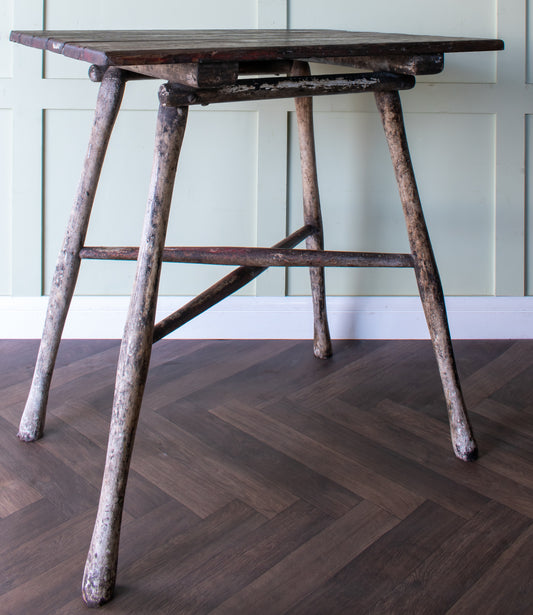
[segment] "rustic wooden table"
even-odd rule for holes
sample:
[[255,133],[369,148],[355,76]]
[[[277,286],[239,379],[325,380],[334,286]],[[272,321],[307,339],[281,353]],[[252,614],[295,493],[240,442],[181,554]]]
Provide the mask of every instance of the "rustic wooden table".
[[[307,266],[310,270],[314,313],[314,354],[321,359],[332,354],[325,304],[323,266],[412,267],[414,269],[446,396],[454,454],[464,460],[475,460],[477,453],[456,370],[441,285],[423,215],[405,135],[399,91],[414,87],[416,75],[441,72],[444,53],[503,49],[502,40],[475,39],[320,30],[229,30],[183,31],[159,31],[12,31],[10,40],[91,63],[89,78],[101,83],[85,165],[57,265],[32,386],[20,426],[19,437],[27,442],[40,438],[43,432],[48,393],[59,343],[82,258],[137,260],[137,272],[119,358],[107,456],[99,507],[83,581],[83,596],[88,606],[97,606],[111,599],[115,583],[122,509],[134,437],[153,343],[249,282],[270,266]],[[190,105],[232,101],[295,97],[303,178],[304,226],[271,248],[165,248],[165,237],[176,170]],[[316,172],[312,114],[312,96],[373,91],[382,120],[399,189],[411,250],[411,254],[384,254],[325,251]],[[151,185],[140,247],[88,247],[84,245],[92,205],[109,138],[119,110],[126,81],[143,78],[168,80],[159,90],[160,102]],[[155,325],[155,309],[162,261],[229,264],[240,266],[182,308]],[[346,67],[340,75],[311,76],[309,61]],[[293,249],[305,239],[306,250]]]

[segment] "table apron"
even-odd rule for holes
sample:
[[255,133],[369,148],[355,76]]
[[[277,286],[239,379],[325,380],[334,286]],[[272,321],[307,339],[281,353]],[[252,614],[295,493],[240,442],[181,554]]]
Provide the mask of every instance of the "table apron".
[[370,72],[370,73],[269,78],[239,80],[236,84],[213,88],[190,88],[174,83],[169,83],[162,85],[159,93],[160,101],[163,106],[186,106],[198,104],[203,105],[215,103],[263,100],[272,99],[382,91],[394,91],[410,89],[415,86],[415,78],[410,75],[402,75],[385,72]]

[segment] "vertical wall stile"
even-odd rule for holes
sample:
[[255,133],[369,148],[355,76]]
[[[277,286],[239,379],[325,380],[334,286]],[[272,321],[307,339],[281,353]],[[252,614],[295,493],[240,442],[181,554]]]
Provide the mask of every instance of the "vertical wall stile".
[[0,33],[0,90],[1,94],[0,99],[0,295],[10,295],[12,290],[12,199],[12,166],[13,132],[13,51],[8,40],[9,36],[8,30],[13,22],[13,0],[4,0],[0,5],[0,22],[6,24],[6,30]]
[[[257,246],[270,246],[281,240],[285,236],[286,230],[287,141],[287,101],[259,103],[257,114],[258,121],[257,140],[257,235]],[[287,27],[287,0],[257,0],[258,14],[257,28],[270,28],[283,29]],[[285,270],[280,268],[272,268],[256,280],[256,296],[283,296],[285,292]]]
[[[13,296],[40,296],[42,291],[42,175],[43,111],[40,93],[42,82],[42,54],[18,46],[13,49],[13,76],[11,83],[13,94],[13,135],[11,237],[12,246],[11,291]],[[13,28],[38,29],[43,28],[44,2],[35,0],[24,2],[13,1]]]
[[532,134],[533,100],[532,96],[533,82],[533,5],[531,0],[526,0],[525,12],[526,34],[525,57],[526,64],[525,75],[525,82],[526,98],[524,120],[525,144],[524,152],[525,162],[525,247],[525,277],[524,286],[526,295],[533,295],[533,247],[531,243],[533,239],[533,214],[532,210],[533,204],[533,183],[532,179],[533,167],[533,145]]
[[498,55],[498,78],[496,88],[496,140],[495,249],[495,294],[502,296],[520,296],[524,295],[525,269],[525,200],[524,175],[525,125],[524,118],[528,104],[527,87],[525,83],[527,49],[524,24],[526,20],[529,0],[513,0],[504,2],[500,0],[498,4],[497,23],[499,36],[505,40],[506,49]]

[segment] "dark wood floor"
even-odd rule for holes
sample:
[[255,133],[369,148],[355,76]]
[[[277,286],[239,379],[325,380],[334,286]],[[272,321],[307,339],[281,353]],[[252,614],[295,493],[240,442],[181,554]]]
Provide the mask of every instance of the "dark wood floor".
[[[430,344],[423,341],[335,342],[335,356],[327,362],[313,359],[310,342],[274,341],[166,341],[155,345],[126,499],[116,596],[103,612],[240,615],[439,614],[529,614],[533,612],[533,341],[456,342],[459,367],[482,457],[475,464],[458,461],[452,454],[441,391]],[[81,576],[96,509],[103,466],[118,344],[113,341],[65,341],[62,345],[50,400],[46,435],[39,443],[23,444],[15,436],[38,345],[32,341],[0,341],[0,613],[15,615],[73,615],[86,612],[80,597]]]

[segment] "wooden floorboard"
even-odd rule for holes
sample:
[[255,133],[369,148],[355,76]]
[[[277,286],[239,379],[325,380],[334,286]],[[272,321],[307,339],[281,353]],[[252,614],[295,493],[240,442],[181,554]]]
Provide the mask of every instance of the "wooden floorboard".
[[[400,615],[529,614],[533,600],[533,341],[458,341],[455,345],[459,369],[480,451],[479,461],[467,464],[453,457],[442,390],[429,341],[337,341],[330,361],[315,360],[310,341],[166,341],[154,346],[126,496],[116,595],[102,613],[254,615],[331,615],[371,613]],[[20,443],[16,437],[17,425],[28,390],[38,345],[34,340],[1,340],[0,351],[0,615],[74,615],[88,612],[80,597],[81,576],[95,516],[104,461],[119,344],[115,341],[66,340],[61,346],[51,392],[45,437],[35,444]]]

